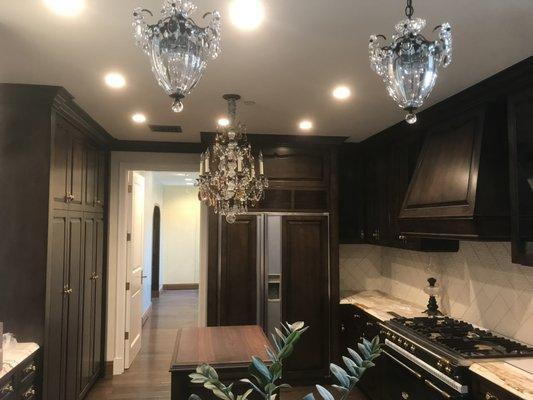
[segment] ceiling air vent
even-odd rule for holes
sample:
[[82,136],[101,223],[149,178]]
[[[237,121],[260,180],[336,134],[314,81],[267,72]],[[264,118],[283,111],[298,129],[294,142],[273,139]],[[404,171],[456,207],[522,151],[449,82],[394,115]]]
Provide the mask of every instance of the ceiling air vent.
[[152,132],[175,133],[180,133],[183,131],[182,130],[181,126],[177,125],[156,125],[150,124],[149,127],[150,128]]

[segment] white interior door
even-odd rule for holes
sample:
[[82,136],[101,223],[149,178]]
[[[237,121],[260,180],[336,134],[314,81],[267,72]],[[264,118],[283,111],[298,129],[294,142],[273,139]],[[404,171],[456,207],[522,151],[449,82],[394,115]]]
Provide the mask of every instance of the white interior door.
[[144,248],[143,238],[144,228],[144,208],[145,186],[145,178],[138,173],[133,172],[131,183],[131,225],[129,231],[131,236],[128,242],[127,281],[126,302],[126,321],[125,350],[125,369],[129,368],[141,348],[142,318],[142,307],[143,293],[142,280],[144,256],[143,252]]

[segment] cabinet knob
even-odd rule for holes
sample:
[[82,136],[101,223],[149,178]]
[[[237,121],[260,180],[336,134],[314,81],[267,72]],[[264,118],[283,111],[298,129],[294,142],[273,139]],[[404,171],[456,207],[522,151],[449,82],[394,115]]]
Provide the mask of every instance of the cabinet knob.
[[0,390],[0,394],[4,395],[10,393],[14,392],[14,390],[13,386],[9,383],[8,384],[1,388]]
[[22,395],[22,398],[26,400],[26,399],[30,399],[35,396],[36,392],[34,388],[33,387],[29,389]]
[[402,391],[402,394],[401,392],[402,399],[406,400],[409,399],[410,396],[409,395],[407,392]]
[[485,396],[485,400],[499,400],[498,397],[489,392],[486,392]]
[[94,271],[90,278],[91,280],[96,281],[98,278],[99,280],[99,275],[96,273]]
[[36,370],[36,366],[33,364],[31,364],[27,366],[24,370],[25,373],[29,373],[37,371]]
[[69,295],[74,291],[67,285],[65,285],[63,289],[63,293]]
[[359,314],[355,313],[353,316],[353,318],[360,318],[361,316]]
[[344,324],[341,324],[341,330],[343,333],[346,329]]

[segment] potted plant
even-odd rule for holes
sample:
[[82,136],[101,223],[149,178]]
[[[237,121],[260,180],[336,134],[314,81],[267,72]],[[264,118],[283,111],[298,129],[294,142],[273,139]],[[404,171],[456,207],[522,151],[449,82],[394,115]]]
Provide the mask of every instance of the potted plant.
[[[276,335],[272,335],[275,351],[267,347],[266,351],[271,363],[267,364],[257,357],[253,357],[248,368],[249,377],[239,381],[249,386],[248,390],[236,395],[233,391],[235,383],[225,384],[219,379],[218,374],[214,368],[206,364],[198,366],[195,373],[189,375],[192,383],[201,384],[219,398],[223,400],[245,400],[255,391],[263,400],[276,400],[281,388],[291,388],[287,383],[279,383],[282,377],[283,363],[292,353],[296,344],[300,339],[301,335],[308,329],[303,322],[281,324],[280,329],[276,328]],[[341,393],[340,400],[345,400],[368,368],[374,366],[373,362],[381,353],[380,338],[376,336],[371,342],[365,339],[357,345],[361,356],[354,350],[348,349],[349,357],[344,356],[343,359],[346,369],[334,364],[330,364],[330,371],[338,383],[331,386]],[[330,391],[320,385],[316,385],[318,392],[324,400],[336,400]],[[310,392],[302,400],[315,400],[314,395]],[[188,400],[201,400],[198,395],[192,394]]]

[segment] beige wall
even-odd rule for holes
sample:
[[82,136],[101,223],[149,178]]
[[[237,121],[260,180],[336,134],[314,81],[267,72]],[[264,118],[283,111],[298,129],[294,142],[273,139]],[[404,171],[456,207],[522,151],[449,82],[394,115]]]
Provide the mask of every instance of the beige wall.
[[442,290],[442,296],[438,300],[442,311],[454,317],[468,321],[509,337],[533,344],[533,268],[511,263],[510,243],[476,242],[461,242],[459,253],[426,253],[368,245],[340,245],[340,278],[341,290],[379,290],[426,307],[428,297],[422,290],[427,284],[426,279],[431,276],[437,278]]
[[163,192],[162,227],[162,246],[161,250],[162,266],[161,283],[168,284],[199,283],[200,215],[200,203],[197,196],[198,188],[186,186],[164,186]]

